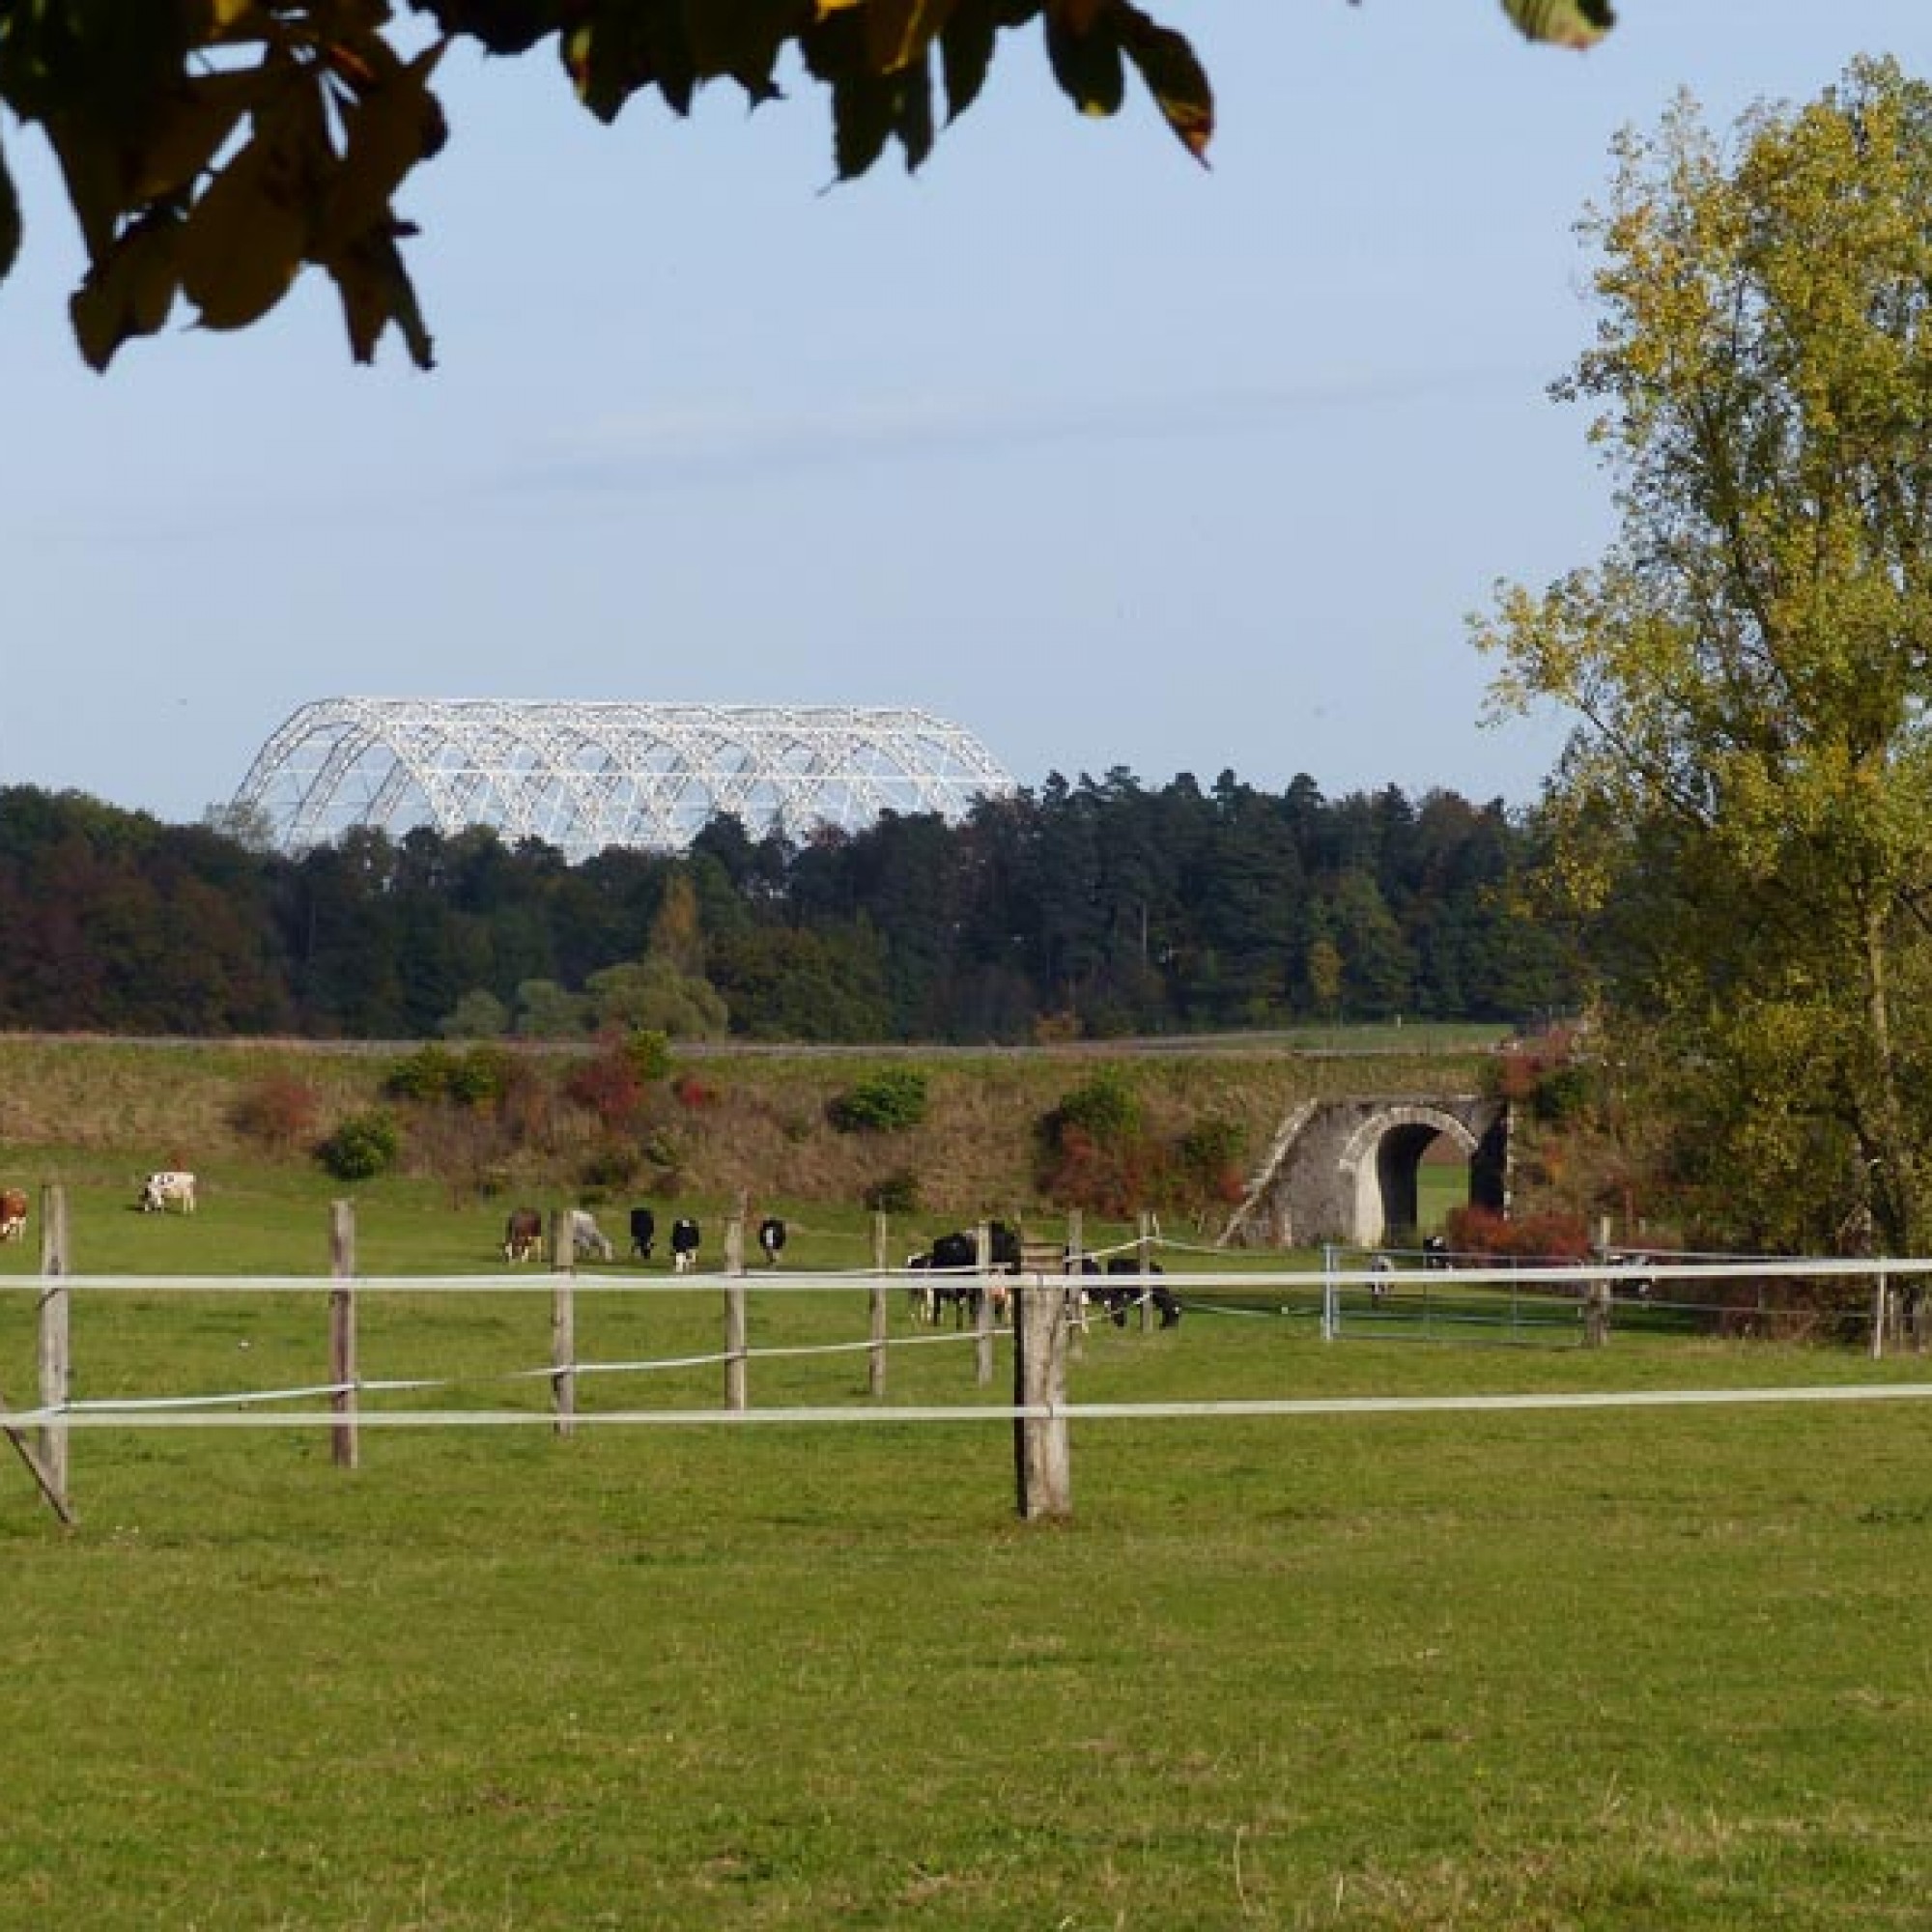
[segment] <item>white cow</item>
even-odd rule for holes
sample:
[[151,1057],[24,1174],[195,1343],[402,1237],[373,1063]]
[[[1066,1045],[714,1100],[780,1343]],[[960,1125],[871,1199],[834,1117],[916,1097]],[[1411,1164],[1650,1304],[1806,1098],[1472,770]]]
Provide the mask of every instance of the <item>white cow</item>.
[[187,1214],[194,1213],[196,1205],[196,1176],[188,1171],[163,1170],[150,1174],[143,1184],[138,1203],[141,1212],[164,1212],[172,1208]]

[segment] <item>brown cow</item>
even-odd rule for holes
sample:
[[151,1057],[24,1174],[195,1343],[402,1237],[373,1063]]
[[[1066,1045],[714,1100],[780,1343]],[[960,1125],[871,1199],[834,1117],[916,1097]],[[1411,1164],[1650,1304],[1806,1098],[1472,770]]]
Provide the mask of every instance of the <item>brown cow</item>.
[[23,1239],[27,1223],[29,1205],[27,1194],[18,1189],[9,1188],[0,1191],[0,1242]]
[[517,1208],[507,1216],[502,1251],[504,1260],[511,1263],[525,1262],[536,1257],[541,1246],[543,1224],[540,1211],[530,1208]]

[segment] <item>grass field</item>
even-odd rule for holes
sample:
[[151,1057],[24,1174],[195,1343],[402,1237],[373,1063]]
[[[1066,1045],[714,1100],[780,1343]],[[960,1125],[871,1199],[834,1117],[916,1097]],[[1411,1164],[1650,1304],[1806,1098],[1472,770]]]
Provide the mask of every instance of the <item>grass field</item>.
[[[1864,1405],[1078,1423],[1070,1523],[1018,1523],[1005,1422],[655,1427],[370,1429],[359,1471],[335,1470],[315,1430],[76,1431],[71,1443],[78,1529],[63,1534],[17,1467],[0,1483],[0,1718],[15,1762],[0,1850],[0,1925],[497,1932],[538,1927],[1065,1927],[1683,1928],[1922,1926],[1932,1889],[1932,1665],[1917,1623],[1932,1581],[1932,1408],[1911,1400]],[[1924,1366],[1833,1350],[1619,1335],[1607,1350],[1320,1341],[1307,1321],[1195,1310],[1171,1333],[1094,1331],[1070,1375],[1075,1401],[1914,1381]],[[315,1381],[326,1362],[319,1295],[84,1291],[73,1320],[75,1394],[178,1393]],[[76,1157],[69,1169],[81,1270],[322,1272],[322,1199],[310,1181],[230,1175],[222,1213],[160,1222]],[[362,1373],[449,1375],[434,1405],[542,1408],[546,1383],[502,1378],[548,1361],[548,1294],[536,1279],[522,1293],[366,1295]],[[494,1217],[392,1182],[358,1200],[364,1272],[489,1272]],[[583,1293],[579,1354],[623,1360],[717,1347],[716,1294]],[[895,1301],[892,1401],[1003,1402],[1008,1362],[980,1389],[966,1343],[919,1344]],[[866,1404],[863,1355],[802,1355],[753,1363],[753,1402]],[[863,1300],[834,1293],[755,1294],[753,1346],[863,1336]],[[583,1379],[584,1407],[715,1406],[717,1368]],[[8,1252],[0,1279],[0,1387],[20,1403],[34,1373],[29,1256]],[[864,1223],[800,1215],[797,1261],[855,1265]]]

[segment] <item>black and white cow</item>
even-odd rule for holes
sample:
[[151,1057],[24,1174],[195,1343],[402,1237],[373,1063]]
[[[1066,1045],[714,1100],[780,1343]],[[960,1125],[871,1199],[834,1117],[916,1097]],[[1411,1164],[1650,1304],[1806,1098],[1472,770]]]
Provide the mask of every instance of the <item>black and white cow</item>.
[[[1107,1306],[1110,1319],[1118,1325],[1124,1325],[1126,1313],[1141,1297],[1141,1293],[1125,1288],[1125,1277],[1142,1278],[1143,1272],[1138,1259],[1126,1256],[1117,1256],[1109,1260],[1106,1270],[1109,1281]],[[1178,1325],[1182,1313],[1179,1301],[1159,1279],[1163,1272],[1160,1263],[1151,1261],[1144,1271],[1148,1284],[1144,1293],[1158,1315],[1163,1330]]]
[[758,1243],[765,1256],[767,1264],[774,1267],[778,1265],[780,1254],[785,1245],[787,1237],[786,1225],[782,1219],[769,1215],[761,1221],[757,1234]]
[[[908,1265],[933,1278],[914,1285],[910,1291],[915,1318],[936,1324],[949,1308],[957,1327],[977,1321],[983,1288],[997,1318],[1005,1313],[1010,1294],[1004,1281],[986,1281],[980,1276],[978,1234],[955,1231],[938,1236],[926,1251],[909,1258]],[[1021,1256],[1019,1236],[1005,1223],[995,1221],[988,1228],[990,1272],[1009,1275],[1019,1270]]]
[[669,1240],[674,1271],[681,1273],[693,1272],[696,1268],[701,1238],[701,1229],[695,1219],[680,1216],[672,1222]]

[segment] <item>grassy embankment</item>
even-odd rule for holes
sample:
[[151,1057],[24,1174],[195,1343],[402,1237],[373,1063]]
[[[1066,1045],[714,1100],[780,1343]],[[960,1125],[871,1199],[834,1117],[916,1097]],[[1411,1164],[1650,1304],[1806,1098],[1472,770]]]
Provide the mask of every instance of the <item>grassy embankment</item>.
[[[1013,1217],[1034,1209],[1035,1126],[1066,1093],[1105,1066],[1119,1068],[1140,1094],[1150,1133],[1172,1138],[1208,1118],[1239,1126],[1249,1161],[1261,1158],[1282,1118],[1302,1098],[1365,1093],[1420,1095],[1474,1093],[1484,1076],[1480,1031],[1410,1027],[1362,1033],[1350,1052],[1333,1032],[1315,1037],[1322,1045],[1213,1041],[1169,1051],[1090,1045],[1034,1052],[839,1053],[714,1049],[678,1059],[694,1078],[682,1102],[664,1086],[636,1140],[670,1156],[668,1170],[643,1160],[634,1183],[611,1196],[673,1202],[713,1217],[742,1190],[757,1203],[803,1215],[856,1208],[868,1185],[891,1174],[911,1174],[934,1227],[987,1212]],[[237,1127],[238,1102],[270,1078],[298,1082],[314,1092],[318,1133],[349,1114],[383,1103],[382,1081],[405,1050],[278,1042],[166,1043],[0,1036],[0,1182],[29,1185],[47,1179],[130,1200],[143,1173],[166,1165],[195,1169],[212,1202],[298,1190],[317,1171],[298,1155],[272,1161]],[[826,1104],[868,1068],[911,1057],[927,1069],[927,1121],[904,1133],[839,1134],[827,1122]],[[489,1184],[503,1194],[598,1196],[579,1183],[578,1170],[598,1144],[594,1123],[555,1095],[544,1130],[549,1142],[490,1166]],[[406,1174],[430,1179],[435,1154],[406,1139]],[[475,1205],[471,1179],[447,1179],[443,1190],[457,1208]],[[557,1056],[538,1048],[554,1086]]]

